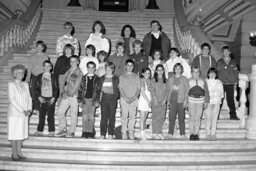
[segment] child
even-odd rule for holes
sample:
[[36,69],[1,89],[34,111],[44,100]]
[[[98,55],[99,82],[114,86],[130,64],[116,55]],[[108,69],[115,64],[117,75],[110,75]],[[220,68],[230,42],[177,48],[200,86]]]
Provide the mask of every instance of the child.
[[231,56],[231,52],[229,47],[227,46],[225,46],[222,48],[223,58],[219,60],[217,64],[217,68],[219,75],[219,79],[222,81],[224,89],[224,93],[226,93],[227,103],[230,111],[229,112],[231,121],[232,120],[239,120],[239,118],[237,117],[234,99],[234,90],[238,89],[237,88],[238,80],[239,82],[238,73],[239,73],[235,60],[231,59],[230,54]]
[[104,74],[105,76],[105,66],[108,56],[107,52],[103,51],[99,51],[97,54],[97,57],[99,62],[99,66],[97,72],[97,74],[95,74],[99,77],[103,76]]
[[96,64],[96,68],[97,70],[99,66],[99,62],[98,60],[95,56],[95,47],[93,45],[89,44],[90,45],[87,45],[85,50],[86,52],[86,56],[82,57],[81,55],[81,61],[79,66],[83,73],[83,75],[86,75],[88,71],[87,70],[87,63],[90,61],[94,62]]
[[166,79],[163,65],[159,64],[158,66],[157,64],[155,71],[154,76],[151,82],[151,86],[152,104],[152,134],[153,132],[152,138],[155,139],[164,139],[164,137],[162,134],[162,130],[165,118],[166,107],[166,103],[168,96],[168,91],[169,93],[168,86],[167,79]]
[[141,90],[140,95],[138,102],[138,110],[140,111],[141,119],[140,128],[141,126],[141,138],[142,140],[146,140],[147,138],[145,134],[145,129],[146,119],[149,111],[151,111],[151,95],[150,91],[151,83],[150,85],[151,72],[150,68],[145,68],[143,69],[142,70],[142,75],[140,81]]
[[87,66],[87,74],[82,77],[82,80],[78,91],[78,95],[77,99],[79,104],[82,108],[82,116],[83,120],[82,125],[83,129],[82,136],[80,137],[89,138],[94,138],[95,134],[94,130],[95,114],[95,110],[99,105],[99,100],[100,96],[98,92],[96,89],[98,86],[98,78],[96,74],[95,73],[96,69],[96,65],[94,62],[90,61],[86,64]]
[[117,105],[117,101],[119,96],[119,88],[118,90],[119,79],[117,76],[113,75],[115,69],[115,65],[111,62],[107,62],[105,66],[106,74],[99,79],[98,94],[102,93],[101,94],[101,114],[100,129],[101,139],[104,139],[108,129],[108,139],[113,139],[115,124],[115,117]]
[[216,130],[217,120],[219,113],[220,106],[222,98],[224,97],[224,93],[223,86],[221,81],[217,79],[218,77],[217,70],[214,68],[210,68],[208,71],[207,75],[208,79],[206,79],[207,84],[208,86],[210,98],[210,101],[206,110],[206,139],[209,140],[216,140],[216,138],[217,138],[215,134]]
[[34,134],[37,136],[42,136],[43,134],[44,127],[45,123],[45,116],[47,115],[48,126],[49,136],[54,136],[55,126],[55,121],[54,117],[55,109],[55,102],[57,101],[59,89],[56,78],[51,72],[53,67],[52,63],[48,60],[47,60],[43,62],[43,66],[44,72],[38,75],[36,84],[36,88],[35,93],[40,103],[39,112],[39,122],[37,128],[37,132]]
[[154,50],[152,54],[153,58],[153,60],[151,64],[149,64],[149,68],[150,68],[152,73],[155,73],[155,69],[158,64],[161,64],[165,67],[163,68],[167,68],[165,66],[165,64],[163,60],[165,58],[163,58],[161,50],[156,50],[158,49]]
[[143,55],[142,48],[142,42],[140,40],[136,40],[133,42],[134,54],[130,55],[130,59],[134,61],[135,65],[134,68],[134,72],[137,74],[141,75],[142,71],[142,69],[148,67],[148,59],[146,55],[144,53]]
[[214,58],[210,55],[211,50],[211,46],[207,43],[203,43],[201,46],[202,54],[200,54],[194,58],[192,64],[192,68],[194,67],[198,67],[200,69],[201,73],[200,77],[205,80],[207,77],[207,72],[210,67],[215,67],[216,69],[216,62]]
[[189,95],[188,99],[189,117],[189,122],[190,136],[190,140],[199,140],[199,133],[201,118],[203,110],[207,108],[209,101],[209,93],[207,84],[204,80],[200,78],[200,69],[197,67],[193,67],[192,70],[192,78],[189,79],[189,90],[188,95]]
[[172,139],[173,138],[175,123],[176,117],[178,113],[179,128],[180,132],[180,138],[182,139],[186,139],[185,130],[185,112],[184,107],[185,109],[187,105],[188,91],[188,79],[184,76],[182,74],[184,70],[183,71],[183,66],[179,63],[178,63],[174,65],[173,70],[174,75],[173,75],[168,79],[168,83],[170,90],[169,89],[168,100],[168,104],[170,105],[169,114],[169,130],[168,134],[166,138],[168,139]]
[[[64,89],[61,94],[61,99],[59,107],[57,112],[58,114],[60,131],[55,135],[58,136],[74,137],[75,135],[76,126],[77,122],[78,104],[77,100],[78,90],[81,80],[83,74],[79,67],[78,66],[79,62],[79,58],[74,55],[70,57],[70,62],[71,68],[66,72],[64,81],[65,81]],[[70,128],[68,132],[66,127],[67,125],[66,118],[65,114],[70,107],[71,123]]]
[[175,64],[180,63],[183,67],[184,71],[183,71],[182,75],[188,78],[188,79],[191,78],[191,68],[188,63],[188,61],[181,56],[180,53],[177,48],[171,48],[169,53],[169,57],[170,57],[166,62],[166,68],[165,68],[167,73],[169,74],[167,75],[173,75],[173,70],[174,72],[173,68]]
[[42,41],[40,40],[36,42],[36,48],[37,52],[33,55],[32,55],[29,66],[28,65],[27,81],[30,82],[30,89],[33,105],[33,111],[34,113],[38,113],[39,108],[39,104],[37,98],[37,97],[35,94],[35,86],[37,78],[38,75],[43,72],[43,68],[42,66],[44,61],[46,60],[50,60],[50,59],[46,54],[46,48],[47,50],[46,44]]
[[110,56],[109,61],[113,62],[114,63],[116,67],[115,68],[114,75],[118,76],[118,77],[124,73],[125,71],[125,63],[128,58],[129,58],[128,56],[124,54],[124,43],[120,42],[118,42],[116,46],[116,53]]
[[63,48],[64,48],[66,44],[71,44],[74,48],[74,54],[78,56],[79,54],[80,49],[79,42],[77,39],[78,38],[73,37],[75,27],[74,29],[74,27],[72,23],[70,22],[65,22],[64,24],[64,28],[65,34],[62,36],[58,38],[56,46],[56,52],[57,56],[62,56],[64,51]]
[[65,80],[65,73],[69,70],[70,66],[70,58],[73,54],[74,56],[74,47],[70,44],[66,44],[64,47],[63,51],[63,55],[57,58],[57,60],[55,64],[54,70],[54,74],[56,78],[58,81],[60,93],[61,94],[63,90]]
[[122,139],[128,139],[127,132],[127,127],[128,129],[129,135],[129,139],[133,140],[134,138],[135,140],[134,131],[136,111],[136,110],[138,103],[138,96],[140,92],[140,80],[138,75],[132,72],[134,68],[134,61],[130,60],[127,60],[125,65],[126,67],[126,72],[120,76],[120,80],[119,87],[121,98],[120,97],[120,102],[122,114],[122,119],[121,117],[122,123]]

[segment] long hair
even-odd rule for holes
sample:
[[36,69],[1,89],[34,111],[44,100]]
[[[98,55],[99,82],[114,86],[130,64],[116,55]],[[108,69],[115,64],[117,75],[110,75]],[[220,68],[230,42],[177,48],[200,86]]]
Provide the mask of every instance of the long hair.
[[101,28],[100,33],[102,33],[104,36],[106,34],[106,30],[104,25],[101,21],[97,20],[95,21],[94,22],[92,28],[92,32],[95,33],[95,27],[96,25],[100,25]]
[[154,76],[155,82],[158,82],[158,73],[157,72],[158,68],[162,68],[163,70],[163,74],[162,79],[163,77],[163,83],[166,83],[167,81],[165,74],[164,68],[162,64],[158,64],[155,69]]
[[136,34],[134,29],[131,25],[127,24],[128,25],[124,25],[122,28],[121,33],[121,37],[125,38],[123,37],[125,37],[125,33],[124,33],[126,28],[129,28],[130,30],[130,37],[136,38]]

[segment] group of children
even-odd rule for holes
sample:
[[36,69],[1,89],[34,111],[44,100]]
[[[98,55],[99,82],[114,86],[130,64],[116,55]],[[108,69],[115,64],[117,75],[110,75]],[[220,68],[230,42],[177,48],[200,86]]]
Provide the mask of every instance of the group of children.
[[[115,118],[118,99],[121,107],[122,139],[135,139],[134,135],[137,110],[140,112],[141,139],[145,140],[149,138],[158,139],[173,139],[176,117],[178,116],[180,139],[186,139],[185,126],[185,110],[188,109],[189,115],[189,122],[190,140],[199,140],[199,132],[203,110],[206,110],[206,138],[210,140],[216,140],[216,126],[222,100],[224,96],[223,83],[218,78],[218,71],[230,72],[237,72],[236,64],[230,58],[230,51],[228,47],[223,48],[224,56],[224,63],[221,59],[216,68],[210,66],[206,75],[206,79],[200,78],[202,66],[192,65],[191,69],[188,62],[180,56],[179,51],[175,48],[170,48],[170,58],[166,61],[162,60],[163,58],[161,50],[154,50],[152,54],[153,61],[149,62],[147,57],[142,53],[142,42],[138,40],[133,41],[134,54],[127,56],[124,52],[124,43],[118,42],[116,46],[116,53],[108,58],[108,53],[104,51],[100,51],[96,54],[95,46],[88,44],[85,49],[86,55],[79,58],[75,53],[75,48],[70,44],[65,44],[61,55],[57,60],[53,71],[53,66],[50,60],[45,54],[46,47],[43,41],[38,41],[36,45],[37,49],[37,53],[32,57],[30,69],[29,69],[32,81],[30,86],[35,112],[39,111],[39,123],[35,134],[39,136],[43,134],[46,114],[49,128],[49,136],[59,136],[74,137],[77,124],[78,109],[82,108],[82,137],[89,138],[95,138],[95,111],[98,106],[101,110],[100,133],[100,138],[105,139],[108,132],[108,139],[114,139]],[[152,110],[152,137],[145,133],[147,115]],[[169,130],[166,136],[162,131],[168,105],[169,107]],[[58,102],[58,107],[57,114],[59,122],[59,131],[55,134],[54,112],[56,102]],[[71,119],[69,129],[67,129],[67,112]],[[41,70],[37,63],[41,61],[43,66]],[[224,84],[224,89],[231,91],[229,87]],[[227,68],[227,64],[231,65],[231,69]]]

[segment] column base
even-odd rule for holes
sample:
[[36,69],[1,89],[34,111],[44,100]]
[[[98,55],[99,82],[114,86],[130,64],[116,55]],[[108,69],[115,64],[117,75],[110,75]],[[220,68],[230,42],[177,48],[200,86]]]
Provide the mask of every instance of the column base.
[[256,139],[256,117],[251,117],[249,116],[246,120],[246,130],[247,128],[246,138],[251,139]]

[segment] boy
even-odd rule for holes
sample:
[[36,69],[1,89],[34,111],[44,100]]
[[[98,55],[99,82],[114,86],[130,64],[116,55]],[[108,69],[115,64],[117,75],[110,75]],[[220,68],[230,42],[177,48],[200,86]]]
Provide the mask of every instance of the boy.
[[134,63],[131,59],[127,60],[125,64],[126,70],[126,72],[120,76],[119,89],[121,97],[120,100],[121,108],[122,112],[122,116],[121,121],[122,119],[122,139],[128,139],[127,134],[127,126],[128,128],[129,134],[129,138],[133,140],[134,138],[135,140],[134,134],[135,118],[136,114],[136,110],[138,102],[138,96],[140,92],[140,80],[138,75],[132,72],[134,68]]
[[192,70],[192,78],[189,79],[189,83],[188,100],[189,118],[189,122],[190,136],[190,140],[199,140],[199,135],[200,123],[200,119],[202,115],[203,111],[203,109],[206,109],[208,105],[210,99],[209,97],[209,93],[207,84],[204,80],[200,78],[200,69],[197,67],[193,67]]
[[146,55],[142,53],[142,42],[139,40],[135,40],[133,43],[134,52],[135,53],[130,56],[130,59],[134,61],[134,71],[135,73],[140,75],[142,74],[142,70],[143,68],[147,68],[148,66],[148,59]]
[[224,89],[224,94],[226,93],[227,102],[230,112],[229,112],[231,121],[232,120],[239,120],[239,118],[237,117],[234,99],[234,90],[236,90],[239,79],[238,76],[238,69],[235,60],[231,59],[230,54],[231,56],[231,52],[229,47],[227,46],[225,46],[222,48],[223,58],[218,61],[217,64],[217,68],[219,75],[219,79],[222,81]]
[[94,138],[95,135],[94,130],[95,112],[95,108],[99,106],[99,99],[100,95],[98,94],[96,90],[98,82],[98,78],[96,74],[95,75],[96,65],[94,62],[91,61],[87,63],[87,69],[88,73],[82,77],[82,80],[78,91],[78,95],[77,99],[79,104],[83,109],[82,110],[82,114],[83,120],[82,125],[83,129],[82,136],[80,137],[89,138]]
[[124,70],[125,66],[125,62],[128,58],[128,56],[124,54],[124,49],[125,51],[124,46],[125,46],[123,42],[118,42],[116,46],[116,53],[112,55],[109,57],[109,61],[113,62],[116,67],[115,68],[114,75],[118,76],[118,77],[124,73],[125,69]]
[[54,117],[55,109],[55,102],[57,101],[58,95],[58,90],[59,90],[56,77],[51,73],[53,67],[52,63],[48,60],[47,60],[43,62],[43,68],[44,72],[38,75],[36,83],[35,92],[37,98],[38,96],[39,104],[40,102],[39,113],[39,122],[37,128],[37,132],[34,134],[37,136],[42,136],[43,134],[44,127],[45,123],[45,116],[47,115],[48,126],[49,136],[54,136],[55,126],[55,121]]
[[205,80],[207,77],[207,73],[209,68],[213,67],[216,68],[216,62],[214,58],[210,55],[211,50],[211,46],[207,43],[203,43],[201,46],[202,54],[200,54],[194,58],[192,64],[192,68],[194,67],[198,67],[200,69],[201,73],[200,77]]
[[[79,62],[79,58],[75,55],[74,55],[70,57],[70,62],[71,68],[66,72],[65,77],[65,82],[64,89],[61,94],[61,101],[58,110],[59,123],[60,131],[55,135],[58,136],[74,137],[75,135],[76,126],[77,122],[78,104],[77,100],[78,90],[81,80],[83,74],[79,67],[78,66]],[[71,122],[70,128],[68,132],[66,126],[67,126],[65,113],[66,113],[69,108],[70,108]]]

